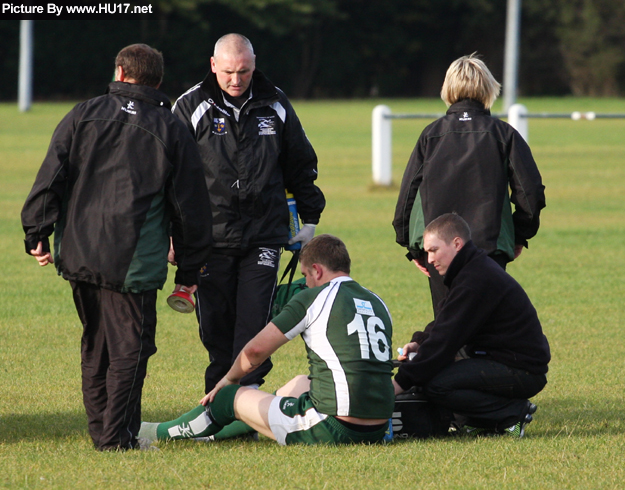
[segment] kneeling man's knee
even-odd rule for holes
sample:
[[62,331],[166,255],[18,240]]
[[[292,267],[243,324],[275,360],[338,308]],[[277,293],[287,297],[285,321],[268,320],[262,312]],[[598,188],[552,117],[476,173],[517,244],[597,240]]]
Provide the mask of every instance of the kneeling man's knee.
[[451,387],[445,384],[438,382],[437,382],[436,377],[424,386],[424,393],[428,399],[433,401],[438,399],[442,399],[448,396],[451,391]]

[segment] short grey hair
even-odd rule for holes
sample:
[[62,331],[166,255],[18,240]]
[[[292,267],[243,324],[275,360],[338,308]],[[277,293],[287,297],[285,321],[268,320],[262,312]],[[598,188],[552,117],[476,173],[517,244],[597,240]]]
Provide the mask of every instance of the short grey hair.
[[254,50],[252,44],[248,38],[240,34],[236,33],[229,33],[219,38],[215,44],[213,56],[216,57],[224,45],[231,45],[236,48],[236,51],[242,52],[240,51],[249,50],[250,54],[254,55]]

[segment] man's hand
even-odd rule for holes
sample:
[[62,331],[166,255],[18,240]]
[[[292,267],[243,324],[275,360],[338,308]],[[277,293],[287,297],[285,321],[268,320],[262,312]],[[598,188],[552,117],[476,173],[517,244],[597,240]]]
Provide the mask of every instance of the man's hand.
[[419,345],[417,342],[411,342],[403,346],[402,354],[397,356],[399,361],[404,361],[409,358],[409,354],[414,352],[415,353],[418,351]]
[[227,376],[224,376],[215,386],[211,391],[200,400],[200,404],[205,406],[209,403],[213,401],[217,393],[223,388],[230,385],[237,384],[228,380]]
[[53,259],[50,252],[43,253],[43,245],[41,241],[38,244],[37,249],[31,250],[30,254],[35,257],[38,262],[40,266],[45,266],[50,263],[54,263]]
[[430,277],[430,274],[426,267],[420,264],[418,260],[414,259],[413,260],[413,261],[418,269],[428,277]]
[[523,250],[524,246],[520,244],[518,244],[514,246],[514,259],[517,259],[521,254]]
[[288,244],[291,245],[297,242],[301,242],[302,248],[314,237],[316,225],[312,224],[305,224],[296,235],[288,241]]
[[173,240],[171,236],[170,238],[170,248],[168,254],[168,261],[171,265],[175,266],[178,264],[175,260],[175,253],[173,245]]

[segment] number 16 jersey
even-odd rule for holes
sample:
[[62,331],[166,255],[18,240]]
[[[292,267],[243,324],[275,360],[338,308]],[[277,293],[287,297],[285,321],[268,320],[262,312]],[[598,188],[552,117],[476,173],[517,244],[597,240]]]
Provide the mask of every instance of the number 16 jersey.
[[294,296],[279,314],[271,321],[291,340],[300,333],[306,345],[310,371],[310,397],[318,411],[324,414],[372,419],[391,418],[394,405],[391,353],[392,323],[390,314],[382,299],[346,276],[341,276],[322,286],[305,290]]

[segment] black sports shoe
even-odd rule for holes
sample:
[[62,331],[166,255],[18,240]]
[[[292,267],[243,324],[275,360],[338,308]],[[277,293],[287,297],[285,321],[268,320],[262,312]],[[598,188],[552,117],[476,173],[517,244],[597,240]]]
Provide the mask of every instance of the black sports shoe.
[[523,419],[516,424],[508,428],[504,429],[503,433],[509,435],[513,437],[522,438],[524,435],[526,426],[533,420],[532,416],[536,411],[538,407],[534,404],[528,401],[527,412]]

